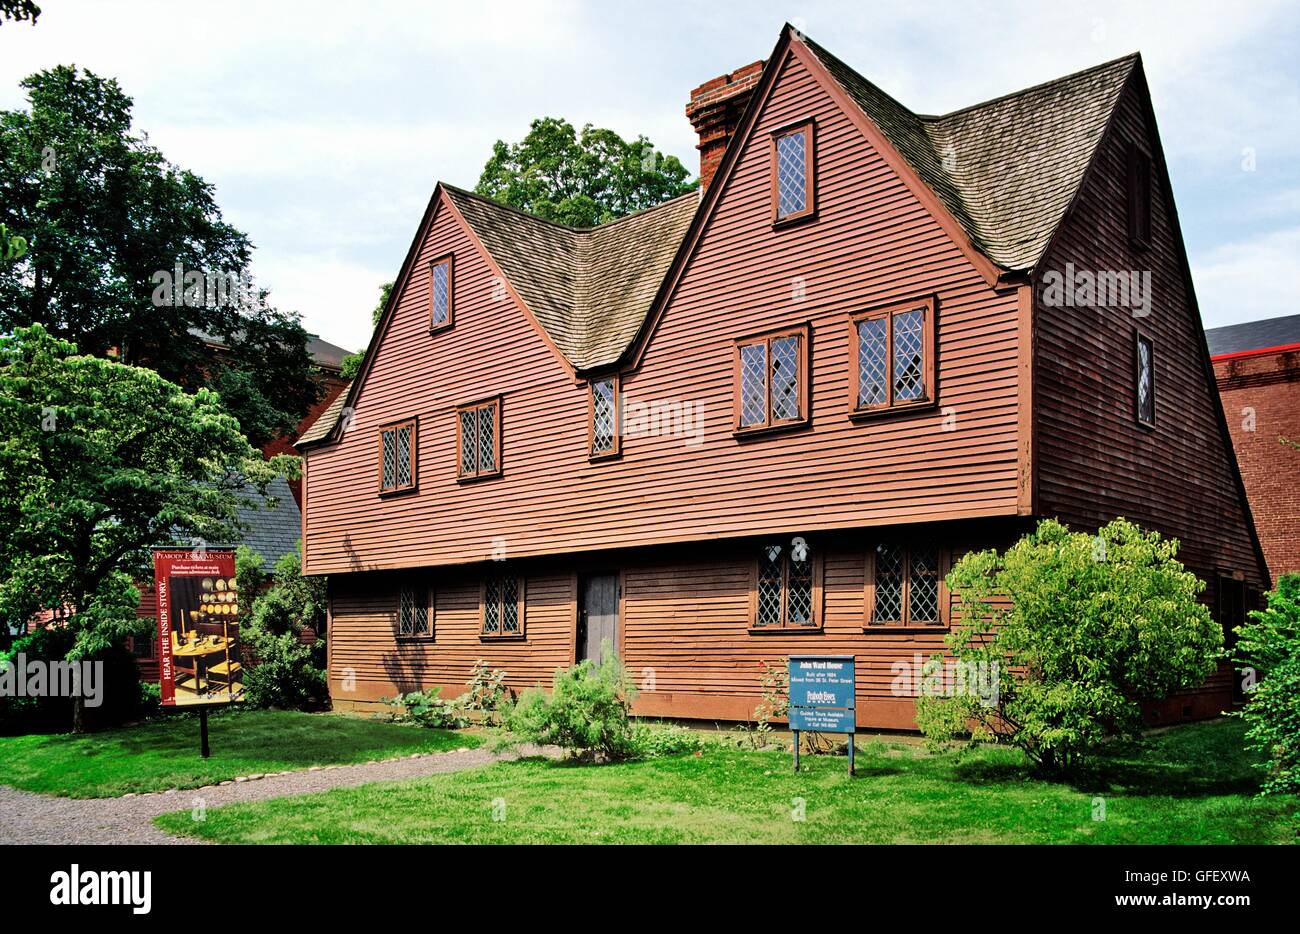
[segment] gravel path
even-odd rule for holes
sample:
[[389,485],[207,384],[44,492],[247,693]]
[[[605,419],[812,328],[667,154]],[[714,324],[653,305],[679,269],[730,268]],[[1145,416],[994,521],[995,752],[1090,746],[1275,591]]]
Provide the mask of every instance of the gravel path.
[[255,780],[113,798],[81,799],[48,796],[0,785],[0,844],[192,844],[200,841],[168,835],[153,825],[152,819],[159,814],[198,807],[210,809],[228,804],[349,787],[374,782],[395,781],[464,770],[522,756],[559,754],[556,749],[521,746],[517,750],[497,753],[480,747],[355,765],[329,766],[264,776]]

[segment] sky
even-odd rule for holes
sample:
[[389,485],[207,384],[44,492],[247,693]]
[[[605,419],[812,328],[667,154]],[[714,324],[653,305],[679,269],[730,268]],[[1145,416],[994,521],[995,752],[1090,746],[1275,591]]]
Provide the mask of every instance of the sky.
[[365,346],[380,284],[395,277],[438,179],[472,189],[496,139],[519,140],[534,117],[555,116],[611,128],[628,138],[646,134],[657,147],[697,169],[694,133],[683,112],[692,87],[769,54],[787,20],[915,111],[942,113],[1141,50],[1206,327],[1295,313],[1300,271],[1300,4],[1253,0],[1249,3],[1061,3],[743,2],[408,2],[90,2],[43,0],[40,23],[0,25],[0,110],[25,106],[20,79],[55,64],[74,64],[117,79],[134,101],[135,125],[172,161],[212,182],[226,218],[249,235],[256,247],[252,272],[279,308],[298,310],[308,330],[351,351]]

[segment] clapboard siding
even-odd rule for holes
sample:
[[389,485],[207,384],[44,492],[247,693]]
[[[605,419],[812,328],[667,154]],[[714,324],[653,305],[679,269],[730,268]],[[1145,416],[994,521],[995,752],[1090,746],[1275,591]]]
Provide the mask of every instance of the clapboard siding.
[[[789,59],[754,131],[636,369],[622,377],[625,404],[689,403],[702,413],[699,443],[661,435],[626,436],[621,458],[592,464],[586,459],[587,397],[509,295],[495,290],[492,271],[447,202],[437,209],[355,404],[354,420],[339,442],[309,451],[307,569],[314,574],[479,562],[503,545],[512,558],[738,536],[1016,513],[1020,473],[1016,291],[995,291],[797,59]],[[938,295],[938,409],[860,424],[849,421],[850,313],[928,294]],[[732,432],[732,340],[746,333],[795,322],[811,325],[811,428],[738,442]],[[817,118],[818,220],[778,232],[771,229],[766,137],[772,129],[802,117]],[[455,481],[454,405],[503,393],[502,477],[462,485]],[[376,495],[377,427],[410,415],[419,417],[419,491],[383,499]],[[428,260],[455,252],[455,328],[430,336],[427,330]]]

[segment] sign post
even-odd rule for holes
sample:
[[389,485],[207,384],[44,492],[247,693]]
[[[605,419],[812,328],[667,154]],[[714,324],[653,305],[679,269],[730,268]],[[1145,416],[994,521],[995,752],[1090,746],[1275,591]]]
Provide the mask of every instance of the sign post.
[[854,774],[856,714],[855,705],[855,656],[789,656],[789,722],[794,738],[794,769],[798,772],[800,765],[799,757],[800,731],[848,734],[849,775]]

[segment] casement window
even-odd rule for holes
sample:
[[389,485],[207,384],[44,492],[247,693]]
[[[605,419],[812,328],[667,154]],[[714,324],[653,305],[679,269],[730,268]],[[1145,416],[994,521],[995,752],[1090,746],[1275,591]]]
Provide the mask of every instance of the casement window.
[[1154,377],[1155,363],[1154,355],[1155,351],[1153,339],[1139,332],[1136,336],[1135,349],[1136,415],[1139,424],[1154,427],[1156,418]]
[[737,431],[744,432],[803,424],[808,419],[808,330],[805,325],[795,328],[735,341],[734,362],[735,424]]
[[457,408],[457,432],[458,478],[464,480],[495,476],[501,473],[501,398],[497,397],[492,399]]
[[1151,199],[1151,158],[1135,144],[1129,144],[1127,149],[1128,177],[1128,223],[1130,240],[1135,247],[1144,248],[1150,245],[1152,208]]
[[815,212],[815,164],[814,160],[815,126],[814,121],[807,121],[779,130],[772,135],[771,150],[771,174],[773,223],[781,223],[812,216]]
[[430,263],[430,303],[430,331],[448,328],[453,324],[454,302],[454,257],[449,255]]
[[935,400],[934,376],[935,370],[935,301],[931,298],[863,313],[852,317],[851,343],[856,363],[850,367],[852,414],[861,415],[932,404]]
[[619,396],[619,378],[615,375],[592,380],[589,385],[589,455],[594,458],[616,455],[620,451]]
[[751,623],[752,629],[765,631],[783,629],[814,629],[820,627],[820,560],[801,537],[788,541],[771,542],[760,547],[755,577]]
[[411,583],[399,587],[399,595],[396,633],[399,638],[429,638],[432,634],[430,595],[426,589]]
[[482,611],[481,618],[481,635],[485,638],[507,638],[523,636],[524,606],[524,580],[510,576],[488,577],[483,584],[481,596]]
[[948,594],[943,578],[947,570],[948,554],[932,543],[912,543],[882,542],[868,552],[866,582],[866,621],[868,626],[924,627],[948,625]]
[[381,494],[399,492],[416,488],[416,451],[417,421],[412,419],[382,427],[379,434],[379,488]]

